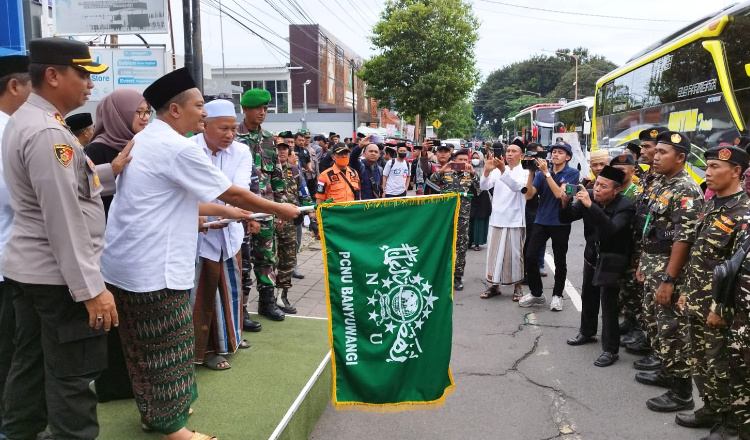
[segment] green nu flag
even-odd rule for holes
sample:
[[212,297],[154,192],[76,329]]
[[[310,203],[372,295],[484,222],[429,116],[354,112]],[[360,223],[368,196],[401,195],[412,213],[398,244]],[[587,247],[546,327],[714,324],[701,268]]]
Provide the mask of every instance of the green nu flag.
[[333,405],[338,409],[362,409],[378,411],[396,411],[440,406],[454,386],[449,366],[451,357],[453,300],[452,287],[459,197],[453,194],[433,196],[321,205],[317,212],[322,237],[329,316],[329,327],[333,366]]

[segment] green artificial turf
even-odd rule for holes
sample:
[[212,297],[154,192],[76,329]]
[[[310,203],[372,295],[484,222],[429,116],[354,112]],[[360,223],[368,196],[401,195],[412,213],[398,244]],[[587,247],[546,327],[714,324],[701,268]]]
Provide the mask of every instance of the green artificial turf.
[[[252,347],[227,357],[232,369],[221,371],[213,371],[197,365],[198,399],[193,405],[194,412],[186,428],[215,436],[220,440],[245,440],[268,439],[326,355],[329,350],[326,320],[298,318],[291,317],[282,322],[273,322],[261,317],[254,317],[264,326],[260,333],[245,333],[244,337],[250,340]],[[111,440],[142,438],[160,439],[160,434],[145,434],[140,430],[139,415],[132,399],[98,404],[100,439]],[[331,396],[331,376],[330,363],[281,438],[303,439],[309,435]]]

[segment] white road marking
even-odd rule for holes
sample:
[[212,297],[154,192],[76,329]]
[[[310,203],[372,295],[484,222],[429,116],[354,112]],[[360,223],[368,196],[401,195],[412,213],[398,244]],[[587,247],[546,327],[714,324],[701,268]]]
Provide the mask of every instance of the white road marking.
[[[582,303],[581,296],[573,286],[571,282],[566,277],[564,290],[573,303],[573,304],[580,313],[582,309]],[[545,261],[549,269],[551,277],[555,277],[554,276],[555,267],[553,257],[549,253],[545,253]]]

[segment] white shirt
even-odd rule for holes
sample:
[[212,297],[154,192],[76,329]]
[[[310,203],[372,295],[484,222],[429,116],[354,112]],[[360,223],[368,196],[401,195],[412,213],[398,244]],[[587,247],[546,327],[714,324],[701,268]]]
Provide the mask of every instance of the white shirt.
[[[0,256],[1,258],[5,246],[10,237],[13,218],[13,211],[10,205],[10,195],[4,179],[2,161],[0,161]],[[10,119],[10,116],[0,110],[0,157],[2,154],[2,138],[7,124]],[[2,281],[4,277],[0,276],[0,281]]]
[[115,196],[111,205],[105,235],[105,246],[101,261],[101,269],[105,281],[130,292],[149,292],[165,289],[188,290],[193,287],[198,234],[198,204],[211,202],[231,187],[231,182],[209,159],[196,143],[182,136],[158,118],[134,137],[135,143],[131,151],[132,160],[117,179]]
[[[249,188],[252,170],[252,156],[247,146],[234,141],[227,149],[217,151],[216,155],[207,147],[203,133],[199,134],[190,139],[198,143],[216,168],[219,168],[222,172],[233,184],[245,189]],[[222,229],[209,229],[206,234],[199,234],[198,243],[198,255],[202,258],[217,262],[229,259],[234,257],[240,250],[244,236],[243,223],[233,223]],[[216,199],[212,203],[226,204]],[[209,221],[216,220],[216,217],[209,217]]]
[[400,162],[398,158],[387,162],[383,171],[383,175],[386,179],[385,194],[392,195],[400,195],[406,191],[406,181],[410,176],[411,170],[409,161],[404,160]]
[[520,164],[512,169],[506,165],[505,173],[501,173],[499,169],[494,169],[486,178],[483,172],[480,178],[480,190],[487,190],[494,188],[492,204],[492,210],[489,221],[490,225],[496,227],[525,227],[525,207],[526,201],[524,195],[520,192],[526,185],[528,177],[528,170],[524,170]]

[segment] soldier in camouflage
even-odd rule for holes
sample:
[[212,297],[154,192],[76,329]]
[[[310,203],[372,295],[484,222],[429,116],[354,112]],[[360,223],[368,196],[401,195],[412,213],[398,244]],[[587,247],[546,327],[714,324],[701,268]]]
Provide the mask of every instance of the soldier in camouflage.
[[[454,155],[452,160],[441,167],[439,171],[430,175],[430,181],[439,187],[442,193],[460,193],[460,208],[457,232],[455,267],[454,274],[454,290],[463,290],[462,279],[466,262],[466,254],[468,247],[468,234],[471,204],[470,197],[478,195],[479,189],[479,177],[470,163],[468,150],[459,150]],[[452,171],[452,164],[463,164],[464,171]]]
[[661,363],[651,346],[657,335],[656,317],[650,312],[654,310],[653,296],[645,294],[643,283],[637,280],[635,274],[640,261],[640,256],[642,252],[642,235],[648,213],[648,203],[651,195],[660,183],[661,175],[653,171],[653,162],[657,135],[667,129],[660,127],[655,127],[640,132],[639,137],[641,144],[639,151],[642,163],[650,168],[640,177],[635,199],[636,213],[633,223],[633,254],[630,267],[626,272],[623,278],[621,290],[621,298],[626,319],[621,329],[621,345],[625,346],[627,351],[634,354],[643,354],[648,356],[634,362],[634,367],[640,370],[651,371],[660,369]]
[[685,269],[691,246],[695,239],[695,229],[699,213],[703,206],[703,195],[700,188],[684,169],[685,161],[690,152],[691,144],[689,138],[677,132],[667,131],[658,134],[653,165],[654,171],[663,175],[663,181],[648,198],[649,209],[643,234],[643,250],[637,274],[638,280],[645,282],[646,295],[652,295],[655,303],[654,312],[658,328],[654,344],[661,363],[661,369],[655,372],[641,372],[636,374],[636,380],[644,384],[668,387],[669,391],[660,396],[647,400],[647,408],[659,412],[671,412],[694,408],[691,372],[688,362],[688,347],[687,314],[677,306],[677,301],[684,284]]
[[729,378],[727,341],[728,329],[709,326],[707,321],[712,305],[712,283],[714,267],[731,258],[738,236],[745,226],[743,219],[750,207],[750,201],[741,184],[741,177],[748,165],[748,155],[743,149],[735,147],[715,147],[705,152],[704,156],[707,162],[706,181],[708,188],[717,193],[703,206],[696,228],[696,238],[690,252],[686,281],[677,303],[683,309],[687,306],[690,340],[689,351],[693,378],[705,405],[693,413],[681,413],[676,416],[676,422],[683,426],[694,428],[714,428],[707,439],[720,440],[734,434],[736,428],[731,416],[731,401]]
[[[277,305],[285,314],[296,314],[297,310],[290,303],[288,299],[288,290],[292,285],[291,281],[298,247],[296,230],[297,226],[293,220],[282,224],[275,232],[278,245],[278,266],[276,282],[276,287],[283,290],[277,299]],[[277,143],[278,156],[285,179],[286,187],[285,191],[287,200],[297,206],[307,206],[313,204],[307,187],[304,183],[299,169],[297,157],[286,143]],[[312,217],[314,213],[307,214]]]
[[[261,128],[271,97],[267,91],[260,89],[251,89],[244,93],[240,102],[245,118],[238,126],[237,141],[248,145],[254,158],[254,163],[261,197],[282,203],[287,201],[285,190],[285,182],[271,133]],[[270,219],[259,222],[261,226],[260,232],[252,235],[252,246],[251,257],[259,294],[258,313],[272,320],[280,321],[284,319],[284,313],[276,306],[274,293],[275,279],[276,253],[274,234],[274,220]],[[249,289],[250,279],[243,277],[243,289]]]

